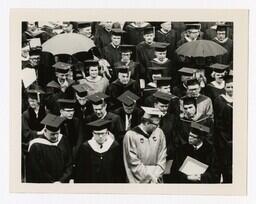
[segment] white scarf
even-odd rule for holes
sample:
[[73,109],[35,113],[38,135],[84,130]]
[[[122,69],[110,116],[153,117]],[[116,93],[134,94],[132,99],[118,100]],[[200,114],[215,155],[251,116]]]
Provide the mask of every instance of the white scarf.
[[99,153],[103,153],[109,150],[109,149],[113,143],[114,142],[114,138],[113,134],[109,132],[106,138],[106,140],[102,145],[98,144],[94,137],[92,137],[92,139],[88,141],[89,144],[94,151]]

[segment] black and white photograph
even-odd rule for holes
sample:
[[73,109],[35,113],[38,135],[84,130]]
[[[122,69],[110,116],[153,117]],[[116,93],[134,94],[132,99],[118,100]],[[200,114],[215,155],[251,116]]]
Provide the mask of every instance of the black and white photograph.
[[140,21],[136,22],[88,21],[47,22],[23,21],[21,34],[22,76],[22,182],[41,183],[163,183],[232,183],[232,164],[233,88],[233,22],[174,22]]
[[[238,42],[238,24],[236,18],[225,18],[221,15],[214,18],[191,17],[178,20],[165,13],[164,18],[133,18],[129,15],[125,19],[116,15],[112,18],[105,17],[93,18],[96,14],[77,18],[54,18],[16,17],[15,22],[19,27],[13,35],[17,36],[15,45],[20,51],[17,59],[18,65],[15,70],[21,74],[17,76],[15,91],[20,92],[19,106],[13,110],[19,118],[16,132],[21,133],[11,138],[18,146],[12,157],[20,159],[11,162],[11,168],[19,172],[12,177],[20,190],[32,184],[35,188],[47,186],[46,192],[54,192],[55,185],[73,188],[86,184],[79,192],[91,190],[90,185],[101,188],[100,192],[112,192],[105,185],[110,184],[114,188],[126,193],[125,188],[134,184],[135,188],[151,188],[164,187],[164,191],[159,190],[158,193],[169,194],[168,188],[182,189],[202,190],[205,186],[211,189],[218,187],[219,193],[222,187],[231,193],[232,186],[240,185],[240,191],[246,184],[246,162],[245,153],[246,129],[241,129],[241,125],[245,125],[246,121],[238,120],[246,117],[246,105],[238,106],[237,96],[246,101],[245,85],[236,78],[245,79],[240,75],[243,62],[239,66],[237,55],[244,56],[240,53],[243,49]],[[233,193],[239,193],[238,187]],[[213,192],[205,190],[205,194]],[[238,168],[243,172],[239,175]],[[136,193],[145,192],[141,190]]]

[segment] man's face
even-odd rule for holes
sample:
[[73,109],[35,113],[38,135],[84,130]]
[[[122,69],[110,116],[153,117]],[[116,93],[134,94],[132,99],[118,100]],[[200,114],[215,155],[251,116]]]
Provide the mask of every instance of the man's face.
[[169,104],[168,103],[166,104],[160,102],[156,102],[158,103],[154,103],[156,104],[154,105],[156,109],[157,107],[163,114],[164,116],[167,112]]
[[96,78],[98,76],[99,72],[99,70],[97,66],[94,67],[92,66],[90,67],[89,68],[89,74],[92,78]]
[[200,144],[201,140],[199,136],[196,135],[191,132],[190,131],[188,141],[190,145],[196,146],[196,145]]
[[187,35],[191,40],[195,40],[199,35],[199,30],[195,29],[191,29],[187,31]]
[[113,22],[109,21],[105,22],[104,21],[104,26],[106,30],[111,30],[112,28]]
[[102,144],[106,141],[106,138],[108,134],[108,130],[106,129],[102,129],[104,130],[94,130],[93,132],[93,136],[95,139],[97,143],[101,145]]
[[184,110],[184,112],[185,118],[189,119],[193,118],[196,113],[196,108],[194,104],[187,104],[183,106]]
[[130,79],[130,73],[118,73],[118,77],[120,81],[123,85],[127,85]]
[[37,99],[28,98],[28,102],[30,107],[33,109],[37,108],[39,105],[38,101],[37,100]]
[[119,46],[121,42],[121,36],[113,35],[112,35],[111,39],[113,44],[116,46]]
[[92,29],[91,26],[90,26],[83,28],[79,29],[79,33],[85,35],[86,37],[90,37],[92,33]]
[[146,130],[148,134],[152,134],[153,132],[153,130],[154,132],[156,128],[159,127],[160,122],[160,118],[154,117],[152,119],[151,117],[151,122],[147,122],[146,125]]
[[44,133],[45,137],[51,141],[52,142],[57,142],[59,138],[60,130],[56,131],[51,131],[46,128],[45,127]]
[[56,76],[59,82],[62,84],[68,79],[69,75],[68,71],[67,73],[62,73],[56,72]]
[[226,83],[225,86],[225,90],[227,94],[231,97],[233,96],[233,82],[228,82],[230,83]]
[[171,93],[171,89],[170,85],[166,86],[161,86],[157,89],[161,92],[170,94]]
[[127,62],[130,61],[131,55],[131,53],[130,52],[124,53],[123,51],[121,55],[121,59],[123,62]]
[[61,116],[69,120],[73,119],[74,113],[74,108],[65,108],[60,110]]
[[154,34],[152,33],[148,34],[145,34],[144,37],[146,43],[149,44],[153,43],[154,38]]
[[226,37],[226,31],[217,31],[217,35],[216,36],[218,40],[223,41]]
[[28,31],[31,31],[32,32],[36,30],[36,27],[34,22],[28,22]]
[[73,27],[73,25],[71,24],[63,24],[62,29],[65,31],[63,32],[70,33],[72,31]]
[[81,106],[84,106],[86,104],[87,100],[86,95],[85,97],[81,97],[77,94],[76,93],[76,98],[78,102]]
[[128,106],[123,103],[123,107],[126,114],[132,114],[132,112],[133,112],[136,105],[136,103],[132,104],[134,105]]
[[31,55],[29,59],[30,61],[30,63],[32,67],[36,67],[39,63],[40,59],[40,56],[38,55]]
[[199,84],[194,84],[196,85],[189,85],[187,88],[187,95],[190,97],[197,97],[201,94],[200,93],[201,88]]
[[106,112],[107,105],[106,104],[102,104],[96,105],[93,104],[93,109],[97,117],[100,118],[104,116]]
[[167,51],[162,52],[158,52],[156,51],[155,53],[156,57],[159,61],[163,61],[166,57]]

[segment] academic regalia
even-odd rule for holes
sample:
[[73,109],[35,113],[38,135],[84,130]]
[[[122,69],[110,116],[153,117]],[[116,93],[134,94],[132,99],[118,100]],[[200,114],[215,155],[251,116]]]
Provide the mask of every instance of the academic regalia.
[[[111,124],[110,125],[109,130],[114,136],[116,141],[118,142],[122,141],[123,137],[122,135],[124,131],[124,129],[120,116],[110,112],[106,112],[108,113],[102,118],[100,119],[111,120]],[[95,114],[94,112],[92,115],[88,116],[88,121],[91,122],[99,119]],[[88,139],[90,139],[89,137]]]
[[86,121],[84,122],[87,123],[88,116],[93,113],[93,109],[92,108],[90,103],[89,105],[88,101],[85,105],[86,106],[81,106],[77,101],[74,107],[75,112],[74,113],[74,117],[78,118],[81,121],[82,120]]
[[[204,141],[202,146],[198,149],[196,150],[193,146],[189,144],[185,144],[181,146],[177,149],[171,169],[171,173],[170,180],[171,183],[217,183],[219,182],[218,177],[219,179],[218,172],[218,164],[216,158],[216,153],[214,147],[206,141]],[[209,165],[206,171],[206,172],[201,175],[201,181],[194,182],[187,179],[187,176],[183,173],[179,171],[180,168],[187,156],[189,156],[207,165]]]
[[[153,58],[155,59],[151,60],[151,66],[154,67],[165,67],[168,69],[164,70],[163,69],[163,73],[162,77],[166,77],[170,76],[173,77],[175,73],[172,67],[172,62],[167,58],[162,62],[157,59],[157,58]],[[153,74],[149,72],[150,76],[151,75]]]
[[123,85],[118,78],[117,80],[116,80],[110,84],[106,92],[111,98],[110,103],[110,109],[113,110],[117,109],[117,108],[121,107],[121,102],[118,101],[117,98],[118,97],[123,93],[128,90],[139,96],[140,96],[140,91],[139,87],[138,82],[132,79],[131,78],[127,85]]
[[63,98],[74,98],[74,91],[72,87],[72,86],[74,82],[75,81],[71,80],[69,81],[68,82],[68,86],[64,93],[61,89],[61,87],[59,83],[55,81],[52,81],[48,83],[46,88],[47,90],[48,97],[46,97],[46,105],[50,112],[55,114],[58,115],[59,115],[59,110],[60,112],[59,106],[57,102],[58,99]]
[[180,98],[186,95],[187,91],[187,89],[183,83],[182,83],[178,85],[173,88],[173,94],[177,96],[179,98]]
[[145,79],[146,82],[148,82],[152,80],[148,72],[148,70],[147,68],[151,66],[151,61],[155,56],[155,48],[152,46],[154,43],[151,45],[146,44],[145,40],[136,46],[136,50],[137,60],[140,66],[139,71],[139,78],[141,79]]
[[212,40],[223,47],[227,50],[227,53],[223,55],[219,56],[216,57],[216,60],[218,63],[225,64],[227,65],[232,63],[233,59],[233,41],[231,39],[227,38],[222,42],[220,42],[216,37]]
[[215,125],[215,144],[219,159],[220,159],[221,168],[221,172],[223,176],[223,182],[226,183],[231,183],[232,181],[232,162],[233,136],[233,104],[230,100],[229,102],[224,95],[220,95],[215,99],[214,103]]
[[107,31],[104,27],[100,26],[98,26],[95,34],[94,42],[96,46],[99,50],[102,55],[102,51],[104,47],[108,45],[111,41],[111,31]]
[[128,131],[125,136],[123,141],[124,157],[124,161],[127,177],[129,183],[151,183],[151,175],[153,175],[157,178],[161,178],[164,172],[166,164],[166,146],[165,137],[163,132],[159,127],[150,135],[147,134],[138,126]]
[[[182,38],[180,38],[182,39],[177,42],[177,48],[178,48],[182,45],[188,42],[190,42],[192,41],[188,39],[190,38],[184,37]],[[196,40],[200,40],[203,39],[203,38],[199,36]]]
[[58,181],[64,183],[69,181],[70,176],[72,172],[71,151],[65,136],[61,135],[58,142],[53,143],[48,140],[43,136],[35,139],[31,141],[28,153],[27,162],[27,182],[36,183],[52,183]]
[[131,23],[125,27],[124,30],[126,31],[125,35],[125,39],[124,40],[126,44],[129,44],[136,45],[142,42],[143,40],[144,42],[144,36],[143,38],[144,33],[144,29],[148,27],[150,27],[152,26],[148,23],[146,23],[143,27],[139,27],[135,26],[135,24],[133,23]]
[[[125,130],[124,134],[127,130],[131,129],[140,124],[142,115],[143,115],[143,111],[140,108],[136,107],[135,106],[134,110],[131,115],[126,114],[123,108],[124,107],[121,107],[117,109],[113,112],[116,114],[120,116],[123,126],[124,128],[125,126]],[[128,125],[129,123],[129,119],[130,121],[130,125]],[[130,117],[132,118],[129,118]]]
[[165,42],[170,44],[167,47],[167,58],[169,59],[173,59],[175,50],[176,49],[177,35],[176,31],[174,30],[173,29],[166,33],[164,33],[161,29],[157,31],[156,34],[155,38],[156,42]]
[[111,67],[113,67],[115,63],[121,60],[121,54],[119,46],[117,47],[113,47],[115,46],[111,43],[109,44],[103,48],[102,57],[107,60]]
[[114,65],[113,72],[114,70],[114,74],[113,78],[116,79],[117,79],[117,72],[116,68],[119,67],[127,66],[131,73],[131,78],[135,80],[138,80],[139,78],[139,72],[138,74],[139,65],[135,62],[131,60],[130,60],[128,64],[124,62],[120,61],[115,63]]
[[93,138],[87,142],[83,143],[79,150],[76,166],[75,183],[120,183],[124,182],[124,171],[122,157],[122,150],[120,146],[116,141],[109,137],[107,141],[103,143],[102,148],[98,147],[99,146]]
[[40,105],[38,115],[36,115],[36,114],[32,108],[30,107],[24,112],[22,114],[22,141],[23,151],[27,152],[28,144],[31,140],[36,138],[38,137],[37,132],[42,130],[44,127],[45,126],[41,124],[42,119],[46,116],[46,112],[44,107]]
[[214,81],[210,83],[209,83],[205,88],[204,92],[206,96],[210,97],[213,102],[217,96],[218,97],[220,95],[225,93],[224,85],[223,88],[220,88],[215,85],[216,82]]

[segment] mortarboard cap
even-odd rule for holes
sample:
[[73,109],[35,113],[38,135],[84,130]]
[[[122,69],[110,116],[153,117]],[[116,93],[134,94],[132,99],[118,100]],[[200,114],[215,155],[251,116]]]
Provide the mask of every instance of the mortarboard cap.
[[62,62],[58,62],[52,66],[55,68],[55,72],[64,73],[66,73],[71,69],[72,65],[67,63]]
[[173,78],[169,77],[160,77],[162,78],[158,78],[156,81],[157,87],[165,86],[169,86],[171,83],[171,79]]
[[231,75],[228,75],[224,76],[224,79],[225,83],[229,83],[233,82],[233,76]]
[[61,109],[67,109],[65,108],[69,109],[74,108],[74,105],[76,101],[75,99],[61,99],[63,98],[57,100],[57,101],[59,104]]
[[40,102],[40,95],[44,95],[46,93],[42,90],[38,89],[29,89],[25,92],[27,92],[28,98],[35,99],[39,102]]
[[187,96],[186,96],[181,99],[183,102],[183,106],[186,105],[194,104],[195,107],[197,107],[197,105],[196,98]]
[[109,99],[109,96],[101,92],[100,92],[93,94],[89,96],[88,95],[88,99],[95,105],[98,105],[103,103],[108,97]]
[[193,79],[188,79],[186,82],[187,87],[188,86],[195,85],[197,84],[200,85],[199,81],[195,78],[191,78]]
[[222,73],[230,66],[226,65],[217,63],[210,65],[210,68],[214,69],[212,70],[218,73]]
[[168,28],[172,26],[172,22],[170,21],[166,22],[165,22],[160,25],[163,29]]
[[216,31],[227,31],[227,28],[228,26],[224,24],[219,24],[221,25],[217,25]]
[[167,46],[171,44],[168,43],[158,42],[155,43],[151,46],[154,47],[156,52],[163,52],[167,51]]
[[198,123],[194,122],[193,123],[192,121],[191,126],[190,132],[201,137],[202,136],[206,136],[208,132],[209,133],[210,132],[210,128]]
[[89,27],[91,26],[91,22],[77,22],[77,28],[80,29],[84,28]]
[[186,22],[184,23],[186,27],[186,30],[197,29],[195,30],[200,30],[201,28],[201,24],[198,22]]
[[87,93],[88,87],[86,84],[78,84],[76,85],[71,86],[73,87],[73,88],[76,92],[79,97],[83,97],[87,96],[88,92]]
[[149,70],[151,70],[152,74],[162,74],[164,69],[165,70],[168,68],[166,67],[159,67],[161,66],[157,67],[156,66],[152,67],[148,67]]
[[123,34],[124,32],[125,34],[125,31],[117,28],[113,28],[111,31],[111,34],[117,36],[122,36]]
[[152,26],[148,27],[145,27],[143,31],[144,35],[149,34],[155,33],[154,32],[154,27],[150,27]]
[[116,67],[117,72],[120,73],[129,73],[131,71],[129,67],[127,66],[118,66],[120,67]]
[[117,98],[119,101],[123,103],[127,106],[132,106],[140,97],[128,90],[125,92]]
[[47,129],[54,132],[58,131],[62,123],[64,122],[65,118],[61,117],[58,116],[50,113],[49,112],[41,122],[42,125],[43,123],[46,127],[46,129]]
[[184,67],[180,69],[177,71],[183,74],[181,75],[189,76],[193,76],[196,72],[200,71],[198,69],[186,67]]
[[109,124],[113,121],[104,119],[100,119],[95,121],[94,121],[87,124],[88,126],[92,127],[93,130],[101,130],[106,129],[111,125]]
[[39,55],[40,56],[42,52],[41,53],[41,49],[30,49],[29,54],[31,56]]
[[125,53],[132,52],[135,47],[134,45],[122,44],[124,45],[120,45],[120,47],[121,53]]
[[144,111],[144,113],[143,118],[148,119],[152,118],[153,117],[158,117],[160,118],[163,114],[159,109],[150,107],[141,107]]
[[99,66],[99,61],[97,60],[85,60],[84,63],[85,67],[89,67],[94,66],[92,67]]
[[167,104],[171,101],[172,97],[170,94],[161,92],[162,91],[158,91],[153,94],[153,95],[156,100],[157,101],[164,104]]

